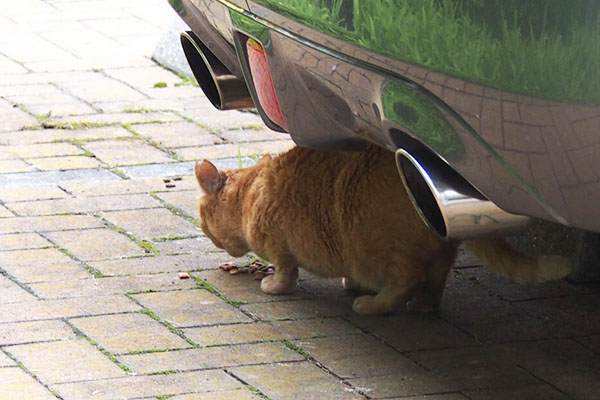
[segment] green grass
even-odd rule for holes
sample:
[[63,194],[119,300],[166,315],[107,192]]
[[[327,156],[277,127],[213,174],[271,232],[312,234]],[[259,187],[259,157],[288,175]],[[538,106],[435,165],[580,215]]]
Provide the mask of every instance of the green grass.
[[[590,23],[578,25],[576,20],[562,22],[569,25],[567,30],[546,28],[536,31],[531,25],[527,28],[528,15],[519,15],[517,7],[508,17],[504,12],[494,17],[495,25],[492,29],[485,20],[477,20],[470,12],[478,1],[396,0],[352,0],[350,11],[343,13],[342,0],[260,0],[280,12],[294,17],[318,29],[372,50],[436,70],[499,88],[544,98],[600,104],[600,20],[596,15]],[[502,11],[511,7],[496,6]]]

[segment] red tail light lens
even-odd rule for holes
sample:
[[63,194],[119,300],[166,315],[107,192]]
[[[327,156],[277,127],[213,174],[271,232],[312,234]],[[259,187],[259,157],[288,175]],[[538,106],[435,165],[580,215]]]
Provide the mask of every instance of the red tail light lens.
[[265,113],[272,122],[287,130],[287,125],[283,116],[275,91],[270,70],[265,51],[262,45],[253,39],[249,38],[246,43],[248,58],[253,81],[257,94],[259,102]]

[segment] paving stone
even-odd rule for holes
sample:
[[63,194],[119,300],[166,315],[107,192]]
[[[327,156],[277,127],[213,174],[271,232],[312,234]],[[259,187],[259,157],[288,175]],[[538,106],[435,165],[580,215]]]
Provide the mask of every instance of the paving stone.
[[27,161],[40,170],[44,171],[55,170],[97,168],[101,165],[99,161],[93,157],[83,156],[67,156],[63,157],[32,158]]
[[148,123],[167,122],[181,121],[183,119],[172,112],[161,112],[139,113],[123,112],[121,113],[99,113],[80,116],[63,117],[54,119],[52,120],[58,123],[65,123],[112,124],[126,124],[131,125]]
[[102,227],[101,221],[93,217],[85,215],[62,215],[60,216],[26,217],[6,218],[0,226],[0,234],[7,233],[50,232],[71,229],[89,229]]
[[479,343],[474,339],[436,316],[428,314],[406,314],[373,317],[354,315],[349,319],[364,330],[375,335],[400,351],[453,347],[475,346]]
[[600,353],[600,335],[591,335],[593,336],[580,337],[575,340],[583,345],[588,348],[591,349],[597,353]]
[[106,141],[91,142],[84,144],[84,147],[102,161],[112,166],[121,165],[145,164],[154,163],[161,163],[174,161],[168,154],[139,140],[135,141],[131,140],[108,140]]
[[138,238],[144,239],[164,237],[178,237],[192,235],[198,235],[200,232],[199,228],[182,218],[175,215],[166,209],[162,208],[155,209],[107,212],[102,215],[113,224],[130,232]]
[[600,333],[600,316],[596,311],[600,306],[600,295],[594,294],[586,295],[570,296],[562,298],[555,298],[534,300],[519,302],[518,306],[532,315],[547,321],[558,321],[576,330],[580,335],[595,334]]
[[193,108],[189,108],[184,111],[183,115],[213,130],[221,131],[234,129],[249,126],[255,127],[264,125],[260,116],[254,113],[245,111],[231,110],[224,112],[216,109],[206,98],[203,103],[195,103]]
[[465,268],[460,270],[460,274],[479,286],[499,295],[504,299],[511,301],[516,301],[538,299],[543,298],[567,296],[581,294],[587,294],[591,292],[592,288],[585,285],[577,285],[565,280],[555,281],[532,285],[522,285],[493,273],[485,268]]
[[0,275],[0,304],[12,303],[36,299],[33,295],[28,292],[9,279],[2,275]]
[[56,397],[52,395],[49,391],[33,378],[18,367],[11,368],[0,368],[0,380],[2,384],[0,387],[0,398],[13,399],[17,399],[56,400]]
[[0,204],[0,218],[5,218],[14,216],[14,214],[5,207],[4,206]]
[[451,324],[457,326],[463,326],[488,323],[498,323],[504,321],[508,321],[525,320],[531,317],[520,308],[512,305],[507,301],[505,301],[486,290],[474,284],[467,279],[460,276],[460,270],[451,270],[439,313],[442,318]]
[[123,54],[119,57],[106,57],[96,56],[83,58],[72,59],[24,62],[24,67],[32,71],[45,73],[46,72],[65,72],[75,70],[86,70],[110,68],[128,67],[151,66],[155,63],[145,56],[130,54]]
[[59,43],[62,48],[67,50],[72,53],[82,57],[92,54],[101,55],[111,55],[114,53],[115,41],[100,33],[89,29],[84,25],[72,27],[69,31],[58,31],[54,30],[45,32],[42,36],[55,43]]
[[168,256],[146,257],[138,257],[129,259],[113,260],[93,261],[88,264],[104,273],[103,274],[111,276],[145,274],[151,274],[199,270],[211,268],[218,268],[219,264],[228,261],[243,263],[249,261],[244,258],[234,259],[230,257],[225,253],[212,253],[199,256],[195,255],[182,255]]
[[9,234],[0,236],[0,251],[10,250],[31,249],[47,247],[52,246],[50,242],[41,236],[37,234],[33,233],[26,233],[22,234]]
[[220,138],[199,125],[185,121],[156,124],[144,124],[136,125],[133,129],[141,135],[148,138],[164,147],[172,148],[196,146],[209,145],[217,144],[223,142]]
[[196,326],[211,324],[215,324],[239,322],[250,322],[251,319],[232,306],[226,303],[215,295],[205,290],[200,289],[196,290],[175,291],[155,293],[145,293],[133,296],[141,304],[154,312],[162,319],[167,321],[177,327]]
[[71,102],[50,103],[40,104],[27,104],[28,111],[36,115],[52,115],[50,116],[55,117],[90,114],[96,111],[95,109],[81,101],[71,100]]
[[[163,177],[167,178],[175,176],[189,175],[193,175],[194,171],[194,162],[171,162],[173,163],[161,164],[153,164],[145,165],[127,166],[119,167],[118,169],[131,179],[141,179],[155,177]],[[169,182],[171,183],[177,186],[177,183]],[[167,187],[164,185],[163,189]]]
[[90,278],[90,273],[85,270],[79,263],[73,261],[68,263],[35,264],[9,265],[4,268],[11,275],[22,283],[27,284],[42,282],[48,283],[52,282]]
[[301,355],[289,349],[281,343],[265,343],[261,344],[224,346],[194,349],[120,356],[119,359],[136,373],[147,374],[171,370],[179,370],[183,371],[190,370],[218,368],[229,368],[235,366],[274,363],[288,361],[299,361],[304,359]]
[[198,393],[176,396],[169,398],[172,400],[257,400],[261,398],[257,395],[253,394],[253,393],[246,389],[240,389],[236,390],[219,392]]
[[12,160],[0,160],[0,173],[12,173],[29,172],[34,171],[37,169],[33,166],[19,159],[14,159]]
[[399,373],[406,375],[425,371],[411,360],[380,341],[368,335],[353,335],[345,336],[341,341],[339,337],[315,338],[293,342],[324,365],[335,374],[343,378],[351,378],[381,376]]
[[48,320],[46,321],[20,322],[18,323],[6,323],[0,324],[0,345],[4,346],[9,345],[24,344],[31,343],[73,339],[76,337],[71,327],[64,322],[59,320]]
[[[491,389],[505,389],[540,383],[529,371],[523,368],[523,361],[515,347],[509,345],[505,346],[487,346],[476,348],[453,348],[436,350],[418,351],[405,354],[429,370],[430,374],[450,383],[453,390],[473,390],[486,388]],[[415,394],[426,394],[426,392]]]
[[265,154],[278,154],[287,151],[296,145],[290,140],[279,140],[275,141],[256,142],[240,144],[223,144],[210,146],[190,147],[175,149],[175,153],[181,158],[185,160],[218,159],[242,156],[261,157]]
[[236,143],[257,142],[264,141],[285,140],[289,140],[289,134],[276,132],[265,127],[262,129],[238,129],[223,131],[219,135],[228,141]]
[[[460,383],[454,382],[444,377],[429,372],[411,373],[405,375],[401,373],[387,376],[365,377],[347,380],[347,382],[362,392],[366,393],[371,398],[377,399],[382,398],[420,399],[429,400],[430,398],[438,400],[438,393],[444,393],[455,392],[461,387]],[[457,397],[451,394],[449,398],[439,396],[439,400],[454,400],[465,399],[465,397]]]
[[158,82],[164,82],[170,85],[181,82],[181,79],[174,73],[159,66],[152,66],[154,67],[131,68],[108,69],[103,72],[114,78],[127,83],[139,89],[148,88],[152,88]]
[[209,239],[203,236],[200,236],[191,238],[171,240],[153,240],[152,243],[157,250],[163,254],[167,255],[172,254],[194,254],[198,256],[202,256],[208,252],[213,252],[217,250]]
[[7,145],[21,145],[41,143],[47,143],[65,140],[75,140],[80,141],[113,139],[130,137],[133,138],[133,134],[122,126],[116,125],[111,126],[99,127],[93,127],[85,129],[41,129],[21,131],[17,133],[13,132],[0,133],[0,143]]
[[193,160],[193,161],[205,159],[211,160],[223,158],[232,158],[238,156],[238,150],[240,155],[245,156],[250,155],[246,149],[242,149],[239,145],[228,143],[230,144],[223,144],[207,146],[201,146],[189,147],[174,149],[174,151],[182,160]]
[[361,333],[358,329],[342,319],[334,318],[319,319],[295,321],[277,321],[269,323],[261,323],[219,325],[184,329],[184,334],[192,340],[202,346],[247,343],[278,340],[306,339],[321,336],[340,336]]
[[288,363],[264,365],[237,367],[228,370],[240,379],[257,388],[270,398],[277,399],[349,399],[361,399],[365,398],[342,383],[335,377],[308,362],[298,362],[294,363]]
[[[298,319],[307,318],[342,316],[352,314],[351,304],[342,302],[338,299],[322,298],[317,299],[276,301],[267,303],[261,303],[249,304],[241,306],[242,309],[258,319],[265,320]],[[282,296],[277,296],[275,300]]]
[[[0,352],[0,368],[16,366],[16,364],[14,360],[13,360],[4,353],[2,352]],[[1,394],[2,394],[1,390],[0,393]]]
[[7,187],[15,187],[36,185],[43,184],[54,184],[58,185],[67,183],[88,182],[109,182],[122,179],[119,176],[105,169],[78,169],[74,170],[62,170],[39,172],[13,173],[0,175],[0,185]]
[[580,329],[576,326],[569,324],[562,320],[554,318],[545,319],[532,317],[528,319],[521,319],[513,321],[505,321],[500,324],[494,323],[477,324],[473,325],[463,326],[462,329],[470,334],[480,342],[488,344],[493,344],[504,343],[519,340],[538,340],[559,338],[563,337],[566,338],[576,336],[581,334]]
[[40,143],[40,144],[9,146],[5,149],[23,158],[52,157],[57,156],[78,155],[82,155],[83,151],[78,147],[68,143]]
[[13,43],[3,43],[1,49],[2,53],[15,60],[21,62],[26,62],[48,60],[65,60],[72,59],[75,57],[57,46],[42,38],[38,38],[38,40],[29,42],[27,47],[17,42]]
[[549,400],[565,400],[571,398],[549,385],[541,384],[535,385],[506,389],[485,390],[465,392],[469,399],[474,400],[507,400],[511,399],[528,400],[536,400],[540,399]]
[[85,82],[75,81],[72,82],[66,81],[60,82],[60,87],[66,91],[89,103],[100,101],[113,101],[126,99],[133,100],[145,99],[144,95],[121,82],[109,78],[97,73],[94,79]]
[[87,261],[92,260],[99,260],[113,258],[118,258],[145,255],[146,251],[137,246],[134,242],[125,236],[107,228],[104,229],[80,230],[46,233],[46,237],[55,243],[66,249],[73,254],[79,259]]
[[29,110],[29,105],[34,104],[52,104],[64,102],[73,102],[77,101],[75,98],[65,93],[55,86],[50,84],[40,84],[38,85],[24,85],[20,86],[16,85],[9,87],[8,93],[5,91],[5,98],[14,103],[25,105]]
[[12,346],[7,349],[14,357],[24,364],[26,368],[43,382],[47,384],[107,378],[125,376],[126,372],[119,367],[85,339],[73,339],[75,340],[58,341]]
[[0,56],[0,68],[5,74],[9,74],[24,73],[28,71],[19,64],[4,56]]
[[62,264],[69,264],[75,263],[74,260],[64,253],[55,248],[41,248],[43,249],[20,250],[0,252],[0,263],[17,267],[24,265],[31,265]]
[[172,256],[138,257],[129,259],[109,260],[89,262],[92,267],[100,271],[105,275],[111,276],[130,275],[144,274],[163,273],[195,270],[200,268],[197,256]]
[[223,371],[210,370],[193,372],[148,376],[135,376],[122,378],[54,385],[51,387],[65,399],[85,399],[106,400],[130,398],[155,397],[165,395],[174,395],[195,392],[205,392],[230,390],[239,388],[243,385]]
[[106,185],[100,185],[97,183],[69,183],[61,185],[66,190],[76,196],[86,196],[90,197],[95,196],[121,195],[125,194],[146,193],[159,190],[168,190],[161,179],[153,178],[151,179],[119,180]]
[[27,215],[29,216],[74,213],[92,213],[102,211],[122,210],[133,209],[150,208],[160,206],[160,202],[146,194],[134,194],[132,195],[102,196],[88,197],[75,197],[62,199],[34,201],[30,202],[9,203],[8,207],[19,215]]
[[11,188],[0,188],[0,200],[6,203],[11,202],[26,201],[64,198],[70,195],[56,185],[41,185],[43,186]]
[[80,297],[99,296],[105,294],[114,294],[137,293],[150,290],[154,291],[188,289],[196,286],[193,280],[189,279],[183,280],[178,278],[177,274],[173,273],[171,274],[137,275],[133,276],[92,278],[74,280],[74,279],[57,282],[30,283],[28,286],[37,294],[42,298],[51,299],[74,297]]
[[406,400],[466,400],[467,397],[459,393],[449,393],[451,394],[429,395],[421,396],[399,397],[398,398],[394,397],[394,399],[399,400],[399,399]]
[[71,319],[71,323],[106,350],[113,353],[126,353],[136,351],[142,351],[191,347],[185,340],[171,332],[164,326],[147,315],[139,313],[130,313],[128,314],[120,314],[89,317]]
[[0,100],[0,120],[2,120],[2,124],[0,127],[0,131],[16,131],[24,128],[30,126],[34,125],[38,122],[36,118],[24,112],[17,108],[15,108],[9,103],[1,99]]
[[0,308],[0,323],[20,322],[62,318],[123,312],[131,312],[140,310],[140,307],[124,296],[112,296],[103,295],[94,297],[69,299],[49,300],[37,300],[27,301],[5,304]]
[[173,206],[174,206],[183,211],[188,215],[198,219],[199,215],[199,208],[200,190],[194,190],[192,191],[176,191],[160,193],[156,193],[159,198]]

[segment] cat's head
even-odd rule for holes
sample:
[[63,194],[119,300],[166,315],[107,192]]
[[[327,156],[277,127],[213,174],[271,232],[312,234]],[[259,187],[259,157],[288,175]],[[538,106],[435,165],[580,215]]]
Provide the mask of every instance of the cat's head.
[[251,250],[243,236],[242,225],[239,180],[242,170],[226,170],[220,171],[210,162],[206,160],[195,164],[195,174],[203,194],[200,200],[199,211],[201,228],[206,235],[217,247],[225,250],[234,257],[239,257]]

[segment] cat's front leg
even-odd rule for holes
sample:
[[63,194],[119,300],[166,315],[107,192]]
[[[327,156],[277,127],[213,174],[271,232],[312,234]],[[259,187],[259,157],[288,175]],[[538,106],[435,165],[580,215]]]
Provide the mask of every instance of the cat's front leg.
[[261,286],[262,291],[269,294],[288,294],[294,292],[297,286],[298,272],[297,263],[293,260],[289,259],[285,259],[275,264],[274,269],[275,269],[275,273],[262,279]]

